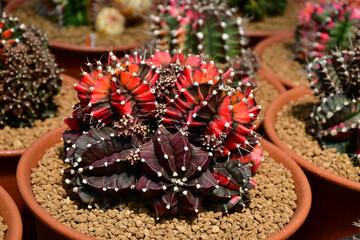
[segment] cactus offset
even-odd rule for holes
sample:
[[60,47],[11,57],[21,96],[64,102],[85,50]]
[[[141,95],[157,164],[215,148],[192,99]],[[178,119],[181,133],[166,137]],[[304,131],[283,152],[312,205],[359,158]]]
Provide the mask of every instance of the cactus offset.
[[248,17],[253,21],[259,21],[268,16],[268,17],[272,17],[274,16],[283,14],[287,5],[287,0],[229,0],[227,4],[231,7],[236,7],[239,11],[240,13],[246,17]]
[[353,161],[354,165],[359,165],[360,158],[359,151],[359,142],[360,110],[360,80],[359,76],[360,62],[360,48],[355,48],[348,51],[335,51],[328,55],[320,58],[316,58],[308,64],[308,77],[315,94],[320,97],[321,102],[315,106],[311,117],[311,125],[308,131],[323,143],[325,147],[335,147],[339,152],[343,153],[354,154]]
[[57,106],[53,98],[59,91],[61,86],[60,71],[55,63],[54,56],[50,54],[47,44],[47,40],[45,36],[37,30],[32,28],[27,28],[24,24],[20,25],[15,18],[8,17],[3,13],[0,24],[1,31],[0,64],[0,129],[6,125],[13,127],[29,126],[35,119],[43,119],[57,114]]
[[360,7],[351,3],[331,1],[316,3],[308,2],[304,8],[299,13],[299,23],[295,32],[296,42],[295,50],[298,59],[301,60],[311,59],[323,56],[327,51],[337,49],[335,48],[348,49],[352,46],[349,40],[355,36],[356,26],[360,25]]
[[[258,136],[254,132],[255,127],[253,123],[257,118],[260,108],[253,98],[251,77],[235,72],[232,68],[224,72],[217,69],[212,61],[208,63],[196,56],[184,57],[180,52],[173,56],[168,52],[157,51],[150,58],[144,59],[136,53],[130,56],[126,55],[123,62],[110,52],[107,64],[97,62],[96,67],[89,63],[89,73],[84,72],[83,78],[75,86],[80,101],[74,108],[73,116],[64,120],[72,130],[64,134],[65,146],[68,161],[77,167],[87,161],[88,156],[80,156],[85,150],[90,153],[102,152],[96,144],[100,144],[109,156],[113,154],[124,154],[121,148],[118,153],[114,147],[102,145],[112,137],[128,136],[138,140],[137,144],[132,144],[141,152],[127,151],[131,159],[135,154],[137,160],[129,163],[137,164],[140,155],[141,164],[135,169],[141,177],[136,184],[136,188],[148,197],[154,207],[158,217],[186,212],[199,213],[202,201],[217,185],[218,175],[213,175],[213,169],[221,167],[216,164],[224,163],[231,174],[235,176],[244,169],[225,164],[227,157],[245,166],[248,171],[244,177],[244,185],[238,184],[244,195],[253,183],[249,174],[257,169],[262,159]],[[106,196],[98,196],[98,189],[92,193],[86,190],[90,195],[83,200],[87,205],[90,200],[94,206],[100,207],[97,202],[107,203],[100,205],[106,208],[112,204],[107,205],[112,197]],[[246,203],[249,201],[238,201],[234,204],[228,203],[223,199],[214,199],[210,202],[219,205],[229,204],[229,209]],[[82,185],[79,180],[70,178],[66,170],[67,181],[77,192]],[[100,140],[91,140],[94,131],[98,132]],[[93,161],[102,164],[103,152],[98,159]],[[221,186],[225,193],[228,186]],[[104,181],[102,188],[108,189]],[[237,194],[231,196],[237,198],[241,195]],[[105,137],[102,131],[109,132]],[[227,211],[224,207],[217,210]],[[74,168],[75,177],[79,178]],[[112,198],[120,197],[120,193]]]
[[143,14],[149,10],[152,4],[152,0],[130,0],[132,1],[124,0],[113,0],[113,6],[116,8],[124,15],[128,18],[134,18],[139,16]]
[[235,17],[230,9],[229,10],[224,2],[220,4],[214,0],[197,1],[193,0],[192,1],[180,0],[181,1],[170,0],[167,5],[158,5],[158,15],[152,15],[151,18],[153,22],[152,29],[155,37],[160,48],[172,51],[180,49],[187,54],[191,53],[196,54],[201,52],[218,62],[225,63],[239,55],[248,41],[244,34],[242,26],[243,19],[239,17]]

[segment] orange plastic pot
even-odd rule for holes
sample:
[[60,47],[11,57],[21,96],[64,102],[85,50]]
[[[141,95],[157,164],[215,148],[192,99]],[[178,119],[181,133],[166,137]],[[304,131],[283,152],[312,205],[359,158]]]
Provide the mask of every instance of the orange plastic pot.
[[299,164],[302,168],[306,170],[313,190],[313,206],[317,206],[312,209],[303,230],[301,229],[300,237],[294,239],[337,239],[359,233],[359,229],[354,227],[352,223],[360,217],[360,206],[358,202],[360,198],[360,182],[353,181],[327,171],[307,161],[287,147],[287,145],[281,140],[276,131],[275,127],[278,113],[284,106],[297,101],[306,95],[312,95],[311,89],[306,86],[300,86],[290,90],[276,98],[268,107],[265,113],[264,128],[267,135],[271,141]]
[[254,50],[256,54],[257,54],[259,58],[260,68],[266,75],[271,76],[271,78],[275,81],[279,82],[288,88],[293,88],[299,85],[286,79],[274,73],[273,71],[263,64],[262,59],[263,61],[262,56],[266,48],[268,48],[276,44],[279,44],[290,40],[294,40],[294,31],[284,31],[276,34],[259,42],[255,47]]
[[8,228],[5,233],[5,235],[4,240],[20,240],[22,239],[23,227],[19,211],[15,203],[11,197],[5,190],[4,188],[0,186],[0,214],[3,218],[3,222]]
[[[23,155],[20,160],[17,171],[17,181],[20,193],[29,209],[34,214],[38,221],[41,232],[36,233],[42,239],[93,239],[65,225],[58,221],[44,210],[35,199],[32,190],[30,180],[31,168],[36,168],[39,161],[47,150],[61,141],[62,132],[67,127],[63,126],[52,131],[46,134],[33,143]],[[281,163],[292,172],[295,185],[295,192],[297,196],[297,208],[293,217],[287,226],[277,233],[269,238],[270,240],[281,239],[286,239],[296,231],[302,224],[305,220],[310,209],[311,201],[311,190],[306,176],[293,160],[292,160],[278,148],[265,140],[263,140],[262,143],[263,149],[268,152],[276,161]]]
[[[28,239],[32,239],[36,236],[31,236],[35,234],[34,228],[33,217],[28,211],[23,200],[20,195],[16,183],[16,170],[18,162],[22,154],[25,152],[26,148],[20,148],[22,149],[0,150],[0,165],[1,163],[0,172],[0,184],[10,195],[14,200],[20,212],[23,219],[24,225],[24,232]],[[63,86],[71,86],[78,81],[77,80],[67,75],[61,74]]]

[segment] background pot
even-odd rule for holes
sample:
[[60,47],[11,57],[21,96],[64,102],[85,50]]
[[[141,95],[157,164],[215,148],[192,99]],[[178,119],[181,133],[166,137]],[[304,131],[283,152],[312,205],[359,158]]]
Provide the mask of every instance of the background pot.
[[258,57],[259,58],[260,68],[266,75],[271,76],[271,78],[275,81],[279,82],[288,88],[293,88],[297,86],[298,86],[298,84],[290,81],[285,78],[282,77],[273,72],[271,69],[264,65],[262,59],[263,61],[262,56],[266,48],[268,48],[276,44],[279,44],[288,41],[295,40],[294,35],[294,31],[284,31],[276,34],[259,42],[255,47],[254,50]]
[[264,128],[266,133],[270,140],[298,163],[301,167],[305,169],[313,191],[313,205],[308,218],[302,228],[295,234],[293,239],[337,239],[359,233],[359,229],[351,224],[360,217],[360,205],[358,204],[360,197],[360,182],[353,181],[329,172],[307,161],[288,148],[286,144],[280,139],[276,132],[275,126],[278,112],[286,105],[293,101],[295,102],[306,95],[312,95],[311,89],[305,86],[301,86],[290,90],[276,98],[268,107],[265,113]]
[[[105,53],[105,55],[110,51],[116,52],[118,57],[125,55],[125,53],[133,49],[141,46],[147,43],[149,39],[145,39],[141,42],[130,43],[125,45],[103,46],[95,46],[93,47],[89,46],[79,45],[64,43],[49,39],[49,46],[52,53],[56,56],[57,62],[61,67],[65,69],[65,73],[76,78],[80,76],[82,72],[80,70],[80,65],[88,61],[92,61],[95,59],[100,59]],[[9,13],[19,6],[30,0],[12,0],[4,7],[4,12]]]
[[8,228],[5,233],[5,237],[4,240],[21,240],[23,231],[21,217],[18,209],[15,203],[11,197],[5,190],[4,188],[0,186],[0,215],[4,218],[3,223],[7,225],[9,227]]
[[[14,200],[21,214],[24,224],[24,236],[28,239],[35,239],[34,219],[33,217],[26,207],[24,202],[19,193],[16,183],[16,170],[18,162],[22,154],[25,152],[26,148],[21,149],[5,150],[0,150],[0,184],[10,195]],[[65,74],[61,74],[63,86],[71,86],[78,81],[77,80]]]
[[[49,214],[38,204],[33,195],[30,180],[31,168],[37,168],[37,163],[42,157],[45,151],[61,141],[62,133],[66,126],[63,127],[57,128],[46,134],[33,143],[23,155],[20,160],[17,171],[17,181],[20,193],[29,209],[37,217],[39,229],[41,228],[42,232],[38,232],[38,236],[41,239],[93,239],[68,227],[57,220]],[[310,208],[311,202],[311,192],[310,187],[305,175],[297,165],[285,154],[279,149],[264,139],[261,146],[278,162],[280,162],[291,171],[295,184],[295,192],[297,196],[297,208],[293,217],[289,224],[283,229],[268,239],[272,240],[279,239],[285,239],[295,232],[302,224],[305,220]]]

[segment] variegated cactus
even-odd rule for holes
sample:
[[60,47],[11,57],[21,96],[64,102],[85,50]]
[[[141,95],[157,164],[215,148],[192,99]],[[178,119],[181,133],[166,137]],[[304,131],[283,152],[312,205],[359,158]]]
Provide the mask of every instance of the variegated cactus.
[[[73,115],[65,120],[71,130],[64,133],[66,160],[73,166],[65,172],[67,181],[83,202],[105,209],[122,194],[119,187],[118,195],[107,196],[108,190],[115,187],[106,181],[102,181],[102,190],[94,183],[89,181],[86,177],[94,178],[91,171],[87,171],[84,177],[84,167],[90,163],[100,167],[102,171],[95,175],[102,178],[121,174],[110,163],[115,159],[115,155],[127,160],[126,164],[137,171],[136,188],[149,199],[155,209],[157,217],[185,212],[199,213],[203,199],[209,196],[213,205],[227,205],[227,208],[215,208],[224,211],[228,211],[249,202],[233,200],[246,195],[248,190],[255,185],[251,178],[251,172],[256,170],[262,160],[262,153],[259,147],[259,138],[253,124],[260,110],[253,97],[251,78],[236,79],[241,76],[230,69],[224,72],[216,68],[214,62],[204,62],[200,57],[192,56],[184,57],[180,52],[172,56],[169,52],[156,51],[149,59],[143,59],[136,53],[130,56],[126,55],[122,62],[111,52],[107,64],[98,62],[94,65],[89,63],[89,73],[84,72],[83,78],[75,86],[80,102],[75,107]],[[229,176],[216,173],[223,165],[238,182],[240,174],[245,179],[236,183],[241,191],[231,192],[227,199],[215,197],[233,187],[221,181],[221,176]],[[131,144],[132,148],[124,143],[123,136],[137,141]],[[82,188],[92,196],[84,196],[81,192]],[[108,162],[109,170],[104,169],[104,161]],[[99,192],[107,192],[97,200]],[[132,184],[127,184],[126,190],[131,189]],[[121,168],[128,175],[128,168]],[[232,158],[231,165],[225,160]],[[117,139],[117,149],[113,139]]]

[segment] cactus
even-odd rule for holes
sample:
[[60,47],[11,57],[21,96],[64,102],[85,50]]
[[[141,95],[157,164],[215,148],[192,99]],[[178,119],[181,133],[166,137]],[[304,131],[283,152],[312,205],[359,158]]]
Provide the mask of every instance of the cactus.
[[123,15],[115,8],[106,7],[101,10],[97,15],[95,24],[97,32],[98,32],[105,35],[112,36],[117,36],[121,34],[124,30],[125,26],[125,19]]
[[116,8],[124,15],[128,18],[134,18],[139,16],[149,10],[152,4],[152,0],[134,0],[130,1],[124,0],[113,0],[113,6]]
[[159,46],[163,50],[168,49],[172,51],[179,49],[188,54],[197,54],[201,52],[218,62],[225,63],[241,54],[248,41],[244,34],[242,25],[243,19],[239,17],[235,17],[232,11],[229,10],[224,2],[220,4],[214,0],[197,1],[193,0],[189,1],[183,0],[178,1],[174,0],[170,0],[167,5],[159,5],[157,15],[151,15],[153,32]]
[[151,140],[144,144],[141,148],[140,155],[143,171],[139,180],[136,185],[136,189],[142,192],[150,201],[153,205],[157,216],[170,215],[176,215],[180,212],[187,213],[196,213],[200,212],[202,201],[204,197],[213,189],[217,186],[217,181],[210,171],[209,166],[210,159],[207,153],[189,143],[184,133],[179,132],[172,134],[166,130],[163,126],[160,126]]
[[263,19],[263,18],[267,16],[272,17],[274,16],[283,14],[287,5],[287,0],[229,0],[227,4],[231,7],[236,7],[239,11],[240,13],[246,17],[248,17],[253,21],[259,21]]
[[308,77],[315,94],[320,97],[321,102],[315,106],[311,116],[311,124],[309,128],[309,132],[319,139],[324,146],[336,148],[339,152],[354,155],[352,158],[353,165],[359,165],[360,161],[359,129],[360,123],[360,82],[359,78],[360,58],[360,48],[356,48],[346,51],[335,51],[328,55],[318,58],[308,64]]
[[[254,132],[255,127],[252,123],[256,120],[260,109],[253,98],[251,77],[247,76],[243,79],[235,79],[241,76],[232,69],[223,72],[217,69],[213,61],[206,63],[201,57],[189,55],[185,58],[180,52],[172,56],[169,52],[156,51],[150,58],[144,59],[137,53],[126,55],[123,61],[110,52],[107,64],[98,62],[94,65],[89,63],[89,73],[84,72],[83,77],[74,87],[78,93],[79,103],[75,105],[73,115],[65,120],[71,131],[64,133],[66,160],[76,167],[83,166],[87,161],[88,155],[81,155],[85,153],[94,154],[101,166],[104,152],[109,156],[113,154],[123,154],[123,148],[117,151],[115,147],[104,145],[107,139],[122,136],[132,137],[138,141],[133,151],[128,150],[130,158],[136,155],[136,161],[132,161],[140,178],[136,183],[136,188],[144,194],[153,205],[158,217],[186,212],[198,213],[201,208],[201,202],[217,185],[217,176],[212,173],[214,168],[219,168],[216,164],[225,162],[228,157],[247,167],[233,169],[228,166],[229,172],[235,176],[243,169],[247,168],[242,187],[244,195],[253,183],[248,173],[256,170],[262,160],[262,155],[259,149],[259,138]],[[85,189],[88,194],[82,201],[92,206],[107,208],[121,195],[98,197],[98,192]],[[74,176],[70,177],[66,171],[67,182],[78,191],[83,185],[78,179],[83,178],[73,169]],[[212,204],[226,204],[226,199],[213,199]],[[102,188],[108,189],[108,181],[103,181]],[[230,208],[248,203],[239,201]],[[77,192],[80,199],[84,194]],[[99,137],[93,139],[94,134]],[[135,155],[135,148],[139,150]]]
[[0,128],[7,126],[15,127],[30,126],[33,121],[37,119],[44,119],[57,114],[57,106],[53,98],[59,91],[61,87],[61,79],[59,75],[60,71],[57,67],[53,56],[49,51],[46,37],[38,30],[32,28],[28,28],[24,25],[18,23],[16,18],[7,17],[4,12],[1,17],[0,26],[1,33],[0,60]]
[[295,32],[296,42],[295,51],[298,59],[302,61],[308,59],[310,60],[322,56],[331,50],[336,50],[336,48],[349,49],[351,45],[350,39],[354,38],[355,34],[356,28],[360,23],[360,8],[354,3],[338,2],[334,1],[326,2],[321,1],[320,3],[307,2],[305,8],[300,11],[298,16],[299,22]]

